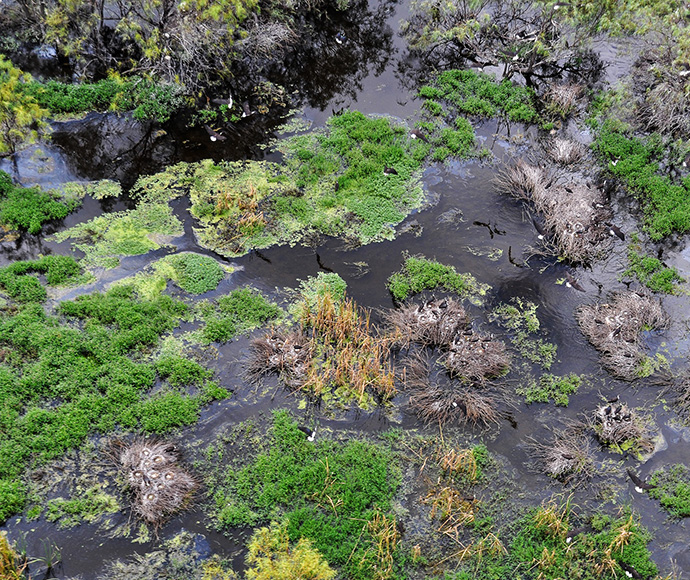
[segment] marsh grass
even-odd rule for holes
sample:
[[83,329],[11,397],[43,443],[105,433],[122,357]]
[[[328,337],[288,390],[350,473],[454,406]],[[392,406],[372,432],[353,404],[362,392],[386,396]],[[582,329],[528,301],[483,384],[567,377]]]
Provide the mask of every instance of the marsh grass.
[[614,375],[627,380],[632,380],[641,376],[648,376],[658,369],[650,365],[642,347],[642,331],[664,328],[668,324],[668,319],[659,302],[646,293],[629,291],[614,294],[610,302],[598,304],[581,306],[576,313],[576,319],[583,333],[589,341],[601,354],[602,364]]
[[5,531],[0,532],[0,578],[8,580],[23,580],[27,577],[26,573],[28,566],[28,562],[17,553],[10,544]]
[[624,276],[636,276],[641,283],[654,292],[659,292],[667,294],[677,294],[681,292],[680,284],[686,282],[675,268],[666,266],[661,260],[652,256],[644,255],[640,239],[636,234],[633,234],[628,249],[628,267],[623,273]]
[[690,516],[690,470],[685,464],[676,464],[666,466],[653,472],[648,482],[656,486],[648,491],[649,495],[655,499],[659,500],[662,507],[673,517],[678,519]]

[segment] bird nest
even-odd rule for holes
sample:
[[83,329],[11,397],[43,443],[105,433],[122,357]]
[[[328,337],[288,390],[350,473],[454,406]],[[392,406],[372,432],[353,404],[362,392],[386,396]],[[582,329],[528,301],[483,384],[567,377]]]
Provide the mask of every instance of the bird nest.
[[585,425],[577,423],[561,431],[557,431],[552,441],[545,444],[533,440],[530,446],[531,453],[537,459],[539,470],[547,475],[556,479],[567,485],[574,487],[585,485],[591,480],[595,473],[595,467],[594,456],[590,438],[586,434]]
[[408,346],[412,341],[426,346],[446,346],[451,345],[454,339],[469,323],[469,318],[461,303],[451,298],[445,298],[441,300],[432,299],[421,304],[410,304],[394,309],[389,310],[383,315],[393,337],[392,341],[400,346]]
[[495,181],[498,190],[533,203],[537,211],[543,215],[544,227],[550,243],[559,254],[573,262],[589,262],[605,254],[608,250],[609,233],[610,229],[605,222],[611,217],[611,210],[606,204],[605,196],[599,189],[582,183],[572,182],[564,184],[555,184],[547,170],[530,164],[519,159],[516,164],[500,172]]
[[122,447],[119,454],[119,462],[126,476],[127,484],[132,493],[132,506],[135,513],[148,523],[159,525],[170,515],[182,509],[189,501],[197,485],[196,479],[178,465],[179,455],[176,445],[163,441],[149,441],[141,440]]
[[246,368],[247,375],[253,380],[259,380],[262,376],[274,373],[279,374],[281,378],[289,387],[298,388],[303,385],[308,375],[313,356],[309,338],[299,331],[277,331],[267,334],[252,341],[250,353]]
[[509,369],[510,359],[504,343],[500,341],[494,340],[492,336],[475,333],[471,329],[456,336],[449,348],[438,361],[448,370],[451,375],[464,381],[476,382],[480,383],[492,378],[496,378]]
[[626,404],[615,401],[598,407],[593,413],[593,426],[596,434],[602,444],[621,451],[628,449],[636,453],[648,452],[653,449],[653,444],[647,433],[641,418]]
[[603,365],[616,376],[630,381],[640,375],[641,366],[646,358],[641,345],[641,331],[659,329],[667,325],[667,318],[659,302],[646,293],[638,291],[629,291],[615,294],[609,303],[581,306],[576,313],[576,319],[582,331],[593,346],[602,353],[601,360]]

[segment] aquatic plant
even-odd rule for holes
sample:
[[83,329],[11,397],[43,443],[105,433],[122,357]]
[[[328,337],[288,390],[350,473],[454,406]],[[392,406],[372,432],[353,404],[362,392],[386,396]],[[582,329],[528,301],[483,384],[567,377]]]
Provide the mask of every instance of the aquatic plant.
[[388,279],[387,286],[396,301],[402,301],[425,290],[442,289],[456,294],[463,298],[468,297],[479,299],[486,293],[488,286],[478,283],[471,274],[459,274],[453,266],[448,266],[421,256],[405,256],[401,270],[392,274]]
[[641,376],[648,376],[657,370],[654,365],[650,365],[641,347],[641,335],[643,331],[663,328],[668,322],[660,303],[644,292],[636,291],[614,293],[612,300],[608,303],[581,306],[576,312],[576,319],[582,331],[593,346],[601,352],[601,362],[613,374],[627,380],[632,380]]
[[262,527],[254,532],[248,544],[248,553],[246,559],[249,566],[246,573],[246,578],[253,580],[277,580],[291,578],[308,578],[314,580],[330,580],[335,577],[336,573],[328,564],[318,550],[314,549],[310,540],[303,536],[294,546],[290,546],[289,538],[286,525],[271,521],[270,527]]
[[118,512],[121,508],[116,497],[105,492],[101,484],[96,484],[91,487],[80,492],[77,496],[66,499],[59,497],[48,500],[47,505],[46,519],[51,522],[57,522],[60,528],[72,527],[85,522],[93,522],[104,514],[110,514]]
[[180,458],[178,449],[174,444],[161,440],[136,440],[129,443],[119,441],[115,442],[114,452],[126,478],[126,484],[132,493],[132,507],[135,513],[148,523],[158,526],[170,515],[184,508],[189,502],[194,491],[197,487],[197,482],[188,472],[179,465]]
[[18,261],[0,269],[0,286],[8,296],[21,303],[32,302],[44,302],[47,297],[47,292],[36,276],[30,275],[34,273],[45,274],[46,284],[52,286],[75,284],[84,281],[80,274],[82,269],[71,256],[49,255],[34,261]]
[[104,214],[91,220],[55,234],[54,239],[59,242],[74,238],[73,247],[84,252],[83,264],[88,266],[112,268],[119,264],[119,256],[144,254],[165,244],[165,236],[174,236],[183,234],[182,224],[173,214],[171,207],[166,203],[140,203],[135,209]]
[[42,191],[39,187],[24,188],[13,184],[11,178],[7,173],[0,171],[0,223],[12,228],[25,230],[32,234],[38,234],[46,222],[64,218],[81,204],[76,198],[63,198],[55,193]]
[[560,377],[547,373],[540,377],[538,382],[532,380],[525,386],[517,387],[516,394],[523,395],[527,404],[535,402],[548,403],[551,398],[557,406],[568,406],[569,402],[569,395],[576,393],[584,377],[571,373],[568,375]]
[[681,518],[690,516],[690,468],[682,464],[673,464],[657,470],[653,472],[650,478],[649,484],[656,486],[648,491],[650,496],[660,501],[662,507],[674,518]]
[[[252,459],[222,468],[211,491],[215,502],[215,516],[222,529],[243,525],[253,525],[275,521],[286,525],[286,533],[293,542],[306,537],[330,565],[349,578],[360,580],[380,578],[379,571],[389,567],[388,553],[392,554],[394,564],[399,560],[400,549],[396,542],[389,544],[389,550],[378,547],[390,537],[390,527],[382,519],[383,514],[391,523],[391,502],[399,485],[399,476],[396,458],[386,447],[363,440],[351,439],[345,443],[328,440],[309,442],[286,411],[276,411],[273,417],[273,426]],[[218,459],[214,454],[213,464],[218,465]]]

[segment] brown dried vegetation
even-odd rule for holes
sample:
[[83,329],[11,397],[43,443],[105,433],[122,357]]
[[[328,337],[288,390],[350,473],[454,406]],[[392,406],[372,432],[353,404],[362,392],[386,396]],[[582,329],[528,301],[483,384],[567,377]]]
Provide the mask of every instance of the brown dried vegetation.
[[148,523],[160,526],[166,517],[182,509],[188,504],[197,485],[196,480],[178,465],[179,455],[176,446],[168,442],[139,440],[128,444],[120,442],[115,445],[120,448],[119,462],[125,474],[128,486],[132,493],[132,507],[135,513]]
[[617,292],[609,303],[584,305],[576,313],[576,318],[581,329],[591,344],[602,353],[601,363],[613,374],[628,381],[640,377],[640,366],[645,358],[641,343],[641,334],[643,330],[662,329],[667,323],[667,318],[659,302],[646,293],[638,291]]
[[540,470],[551,477],[555,478],[567,485],[574,487],[587,484],[595,473],[594,459],[590,439],[586,434],[584,425],[576,424],[556,433],[553,441],[546,444],[535,441],[530,445],[530,449],[538,461]]
[[560,185],[554,182],[547,170],[530,164],[521,159],[515,164],[501,171],[495,180],[496,187],[500,191],[533,203],[537,211],[543,214],[545,228],[556,251],[564,257],[573,262],[588,262],[604,254],[608,250],[609,230],[604,222],[610,218],[611,210],[606,204],[605,195],[598,189],[584,184],[572,182]]
[[509,368],[510,360],[504,343],[486,335],[482,335],[469,331],[456,336],[450,345],[448,351],[442,355],[439,361],[449,372],[452,376],[464,381],[482,383],[488,379],[498,377]]
[[453,340],[469,323],[469,318],[461,303],[451,298],[446,298],[440,301],[430,300],[420,304],[408,304],[398,308],[389,310],[383,315],[389,327],[393,342],[402,347],[408,347],[411,341],[426,346],[446,346],[452,344]]
[[548,157],[556,163],[566,166],[576,163],[582,159],[585,153],[584,147],[579,143],[568,139],[564,139],[556,137],[548,141],[545,147],[545,151]]

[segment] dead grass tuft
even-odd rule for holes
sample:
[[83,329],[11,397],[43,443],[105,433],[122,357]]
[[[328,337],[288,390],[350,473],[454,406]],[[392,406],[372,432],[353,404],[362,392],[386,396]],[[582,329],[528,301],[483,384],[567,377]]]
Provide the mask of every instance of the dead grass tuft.
[[538,461],[540,470],[549,476],[559,480],[566,485],[577,487],[588,484],[595,472],[594,457],[590,440],[585,432],[584,425],[576,424],[562,431],[557,431],[553,441],[547,444],[531,441],[530,450]]
[[402,347],[408,347],[412,341],[426,346],[449,346],[457,334],[467,327],[470,319],[461,303],[451,298],[445,298],[441,300],[429,300],[422,304],[410,304],[394,309],[389,310],[383,315],[394,343]]
[[545,151],[549,158],[558,164],[566,166],[574,164],[581,160],[585,154],[585,149],[580,143],[571,140],[559,138],[554,138],[549,140],[545,147]]
[[510,359],[504,343],[486,335],[481,335],[470,330],[455,337],[447,352],[443,354],[439,361],[448,371],[454,377],[464,381],[482,383],[491,378],[498,377],[508,369],[510,364]]
[[568,116],[574,109],[580,96],[583,92],[583,88],[580,84],[569,83],[550,86],[544,95],[544,99],[547,111],[554,115],[564,118]]
[[641,343],[641,333],[645,330],[659,329],[665,327],[668,321],[659,301],[652,298],[649,294],[639,291],[629,291],[615,294],[609,303],[582,306],[576,313],[576,318],[583,333],[594,347],[602,353],[601,362],[614,375],[629,381],[640,376],[640,366],[645,358]]

